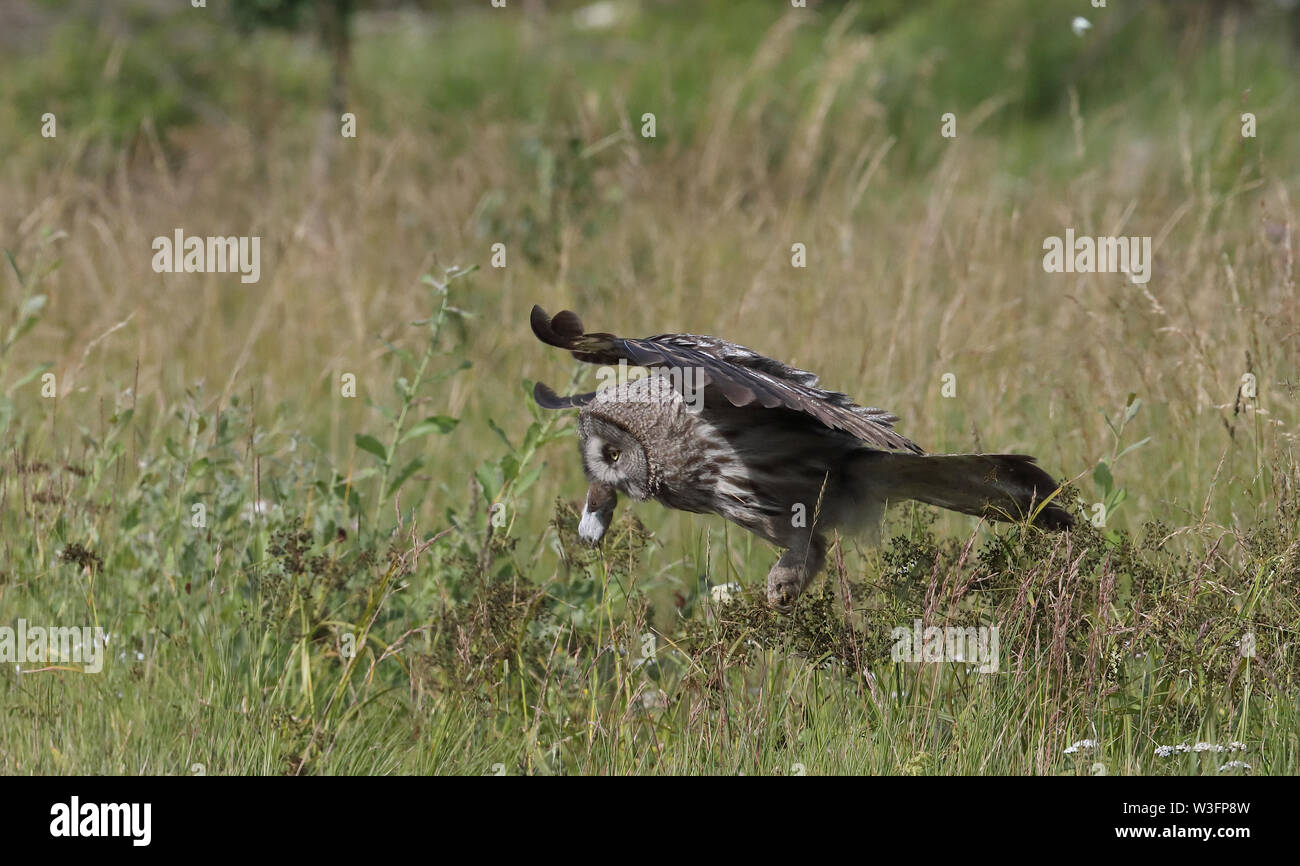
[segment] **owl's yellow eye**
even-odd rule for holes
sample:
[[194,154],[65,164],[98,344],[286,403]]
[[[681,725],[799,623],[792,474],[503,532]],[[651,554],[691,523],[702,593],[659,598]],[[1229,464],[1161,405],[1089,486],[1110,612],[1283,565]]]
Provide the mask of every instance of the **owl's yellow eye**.
[[605,456],[608,462],[613,463],[617,462],[621,454],[620,450],[606,445],[605,452]]

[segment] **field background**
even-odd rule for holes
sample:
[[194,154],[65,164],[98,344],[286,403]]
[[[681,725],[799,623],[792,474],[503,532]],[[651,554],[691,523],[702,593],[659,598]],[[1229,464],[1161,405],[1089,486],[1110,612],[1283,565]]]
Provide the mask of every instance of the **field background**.
[[[7,663],[0,675],[0,773],[1295,773],[1300,770],[1296,645],[1300,616],[1296,433],[1296,198],[1300,193],[1300,13],[1275,2],[878,2],[683,2],[359,4],[346,67],[336,67],[309,14],[297,29],[251,25],[220,4],[17,2],[0,19],[0,624],[101,625],[111,636],[103,674]],[[527,396],[534,380],[571,388],[579,365],[531,337],[531,304],[578,310],[590,330],[714,333],[820,373],[824,384],[901,415],[899,430],[931,451],[1025,451],[1067,481],[1084,525],[1067,540],[916,508],[899,509],[880,550],[841,540],[828,571],[791,618],[765,611],[761,584],[777,551],[718,520],[627,504],[599,555],[574,545],[574,509],[585,489],[569,417],[542,415]],[[890,662],[888,631],[921,616],[927,625],[999,625],[1002,671]],[[1152,236],[1155,264],[1145,286],[1117,274],[1044,274],[1043,238],[1075,234]],[[153,273],[151,241],[180,227],[188,234],[261,236],[261,276]],[[1245,743],[1229,757],[1213,749],[1159,756],[1157,745]],[[356,138],[338,136],[337,103],[357,116]],[[740,583],[732,603],[714,602],[712,587]],[[807,268],[791,267],[793,243],[807,245]],[[57,138],[40,135],[43,113],[56,114]],[[944,112],[956,114],[956,138],[939,135]],[[1242,137],[1243,111],[1257,118],[1257,137]]]

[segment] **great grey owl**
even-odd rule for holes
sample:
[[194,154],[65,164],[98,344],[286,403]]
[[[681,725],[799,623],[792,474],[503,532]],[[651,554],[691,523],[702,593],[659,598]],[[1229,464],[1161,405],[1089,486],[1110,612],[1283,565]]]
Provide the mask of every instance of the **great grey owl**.
[[768,574],[767,599],[776,608],[787,611],[824,564],[827,532],[834,529],[857,530],[878,522],[886,502],[910,499],[996,520],[1033,519],[1034,524],[1057,531],[1071,527],[1072,515],[1052,501],[1059,484],[1027,455],[995,454],[930,455],[893,429],[897,417],[881,409],[857,406],[846,394],[819,389],[817,376],[716,337],[669,333],[637,340],[584,331],[578,315],[566,310],[551,318],[540,306],[533,306],[531,328],[542,342],[568,350],[580,361],[627,370],[630,364],[650,374],[641,379],[622,377],[592,393],[563,397],[539,382],[533,392],[538,405],[550,409],[577,408],[580,454],[589,486],[578,533],[588,544],[599,544],[612,517],[619,491],[638,501],[653,499],[670,508],[720,515],[786,550]]

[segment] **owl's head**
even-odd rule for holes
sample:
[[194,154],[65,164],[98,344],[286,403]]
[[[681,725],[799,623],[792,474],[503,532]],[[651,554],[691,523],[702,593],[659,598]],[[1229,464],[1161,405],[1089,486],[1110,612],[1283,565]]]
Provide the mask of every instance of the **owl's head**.
[[637,500],[646,500],[652,496],[656,484],[657,472],[641,439],[616,419],[584,410],[579,417],[579,442],[585,474],[592,483],[607,485]]

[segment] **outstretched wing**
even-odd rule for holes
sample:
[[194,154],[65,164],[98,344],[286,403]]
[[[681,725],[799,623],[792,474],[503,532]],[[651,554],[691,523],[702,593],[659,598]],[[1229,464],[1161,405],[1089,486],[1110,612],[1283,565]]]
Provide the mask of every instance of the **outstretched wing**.
[[[570,351],[579,361],[597,364],[615,364],[622,360],[643,367],[697,368],[703,371],[706,384],[716,388],[734,406],[760,405],[766,408],[781,407],[803,413],[828,427],[849,433],[872,447],[924,453],[920,447],[892,429],[897,417],[882,409],[855,405],[846,394],[817,388],[818,376],[716,337],[687,334],[664,334],[641,339],[622,338],[608,333],[585,333],[579,316],[566,310],[552,318],[539,306],[532,307],[531,328],[542,342]],[[562,398],[541,384],[535,390],[535,397],[543,408],[563,408],[584,403],[594,395]]]

